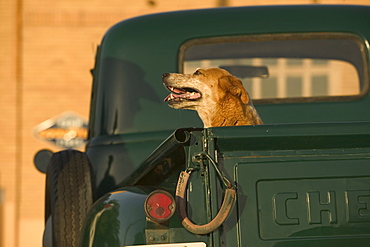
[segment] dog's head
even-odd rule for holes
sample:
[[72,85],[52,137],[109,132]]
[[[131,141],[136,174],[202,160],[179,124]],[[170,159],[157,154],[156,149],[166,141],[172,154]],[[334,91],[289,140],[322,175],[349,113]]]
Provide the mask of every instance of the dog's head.
[[171,92],[163,101],[167,101],[170,106],[176,109],[184,109],[199,110],[200,107],[206,107],[208,108],[213,107],[225,97],[235,97],[243,103],[248,105],[250,101],[249,97],[240,80],[233,76],[225,70],[218,68],[211,68],[209,69],[198,69],[192,74],[185,74],[167,73],[162,76],[165,87]]

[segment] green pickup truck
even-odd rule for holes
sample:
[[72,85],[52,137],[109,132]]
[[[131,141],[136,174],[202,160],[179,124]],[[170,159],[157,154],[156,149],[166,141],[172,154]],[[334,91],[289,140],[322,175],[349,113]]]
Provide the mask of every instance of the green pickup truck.
[[[120,22],[107,31],[97,51],[93,79],[88,141],[85,152],[66,150],[53,154],[47,168],[44,246],[117,247],[125,246],[190,247],[307,246],[367,246],[370,242],[370,114],[369,73],[370,6],[307,5],[221,8],[163,13],[139,17]],[[264,125],[204,128],[195,111],[171,109],[163,100],[168,93],[162,84],[161,75],[168,72],[193,73],[195,68],[222,67],[239,78],[251,96]]]

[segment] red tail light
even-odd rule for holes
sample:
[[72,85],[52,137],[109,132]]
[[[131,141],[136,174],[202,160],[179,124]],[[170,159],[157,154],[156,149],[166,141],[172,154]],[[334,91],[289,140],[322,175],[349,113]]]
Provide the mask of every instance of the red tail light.
[[174,213],[176,208],[175,203],[175,201],[170,193],[167,192],[162,190],[156,190],[149,194],[145,201],[144,209],[145,209],[146,216],[153,221],[161,223],[170,219]]

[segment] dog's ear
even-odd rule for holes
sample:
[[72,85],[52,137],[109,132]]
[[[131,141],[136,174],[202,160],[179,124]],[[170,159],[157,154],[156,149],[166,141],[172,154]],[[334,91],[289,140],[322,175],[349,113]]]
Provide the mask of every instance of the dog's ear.
[[245,104],[248,104],[249,102],[249,96],[242,84],[242,82],[237,78],[233,76],[224,76],[219,79],[219,85],[225,92],[229,92],[234,95],[238,97],[240,97],[241,101]]

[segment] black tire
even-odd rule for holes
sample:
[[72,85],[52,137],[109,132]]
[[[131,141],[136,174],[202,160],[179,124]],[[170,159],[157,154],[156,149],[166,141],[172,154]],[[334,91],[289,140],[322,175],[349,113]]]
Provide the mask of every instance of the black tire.
[[[45,212],[45,222],[51,217],[51,238],[53,247],[77,247],[78,245],[83,223],[90,208],[93,202],[93,198],[92,171],[90,163],[86,154],[75,150],[65,150],[54,154],[53,155],[47,170],[46,185]],[[44,233],[44,240],[46,238]]]

